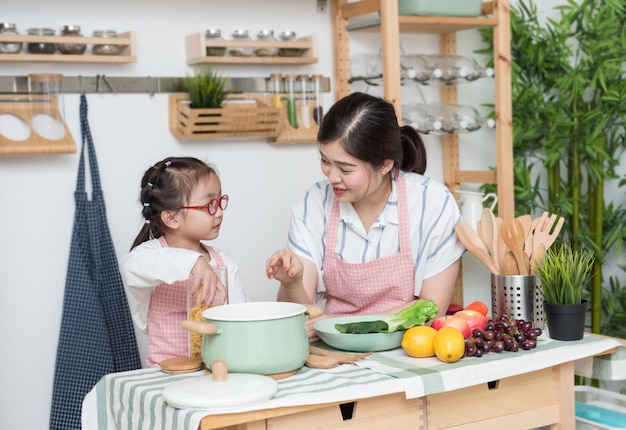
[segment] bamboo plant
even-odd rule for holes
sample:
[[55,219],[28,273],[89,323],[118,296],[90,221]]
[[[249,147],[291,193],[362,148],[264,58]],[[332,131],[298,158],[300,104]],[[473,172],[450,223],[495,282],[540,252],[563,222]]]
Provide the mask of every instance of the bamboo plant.
[[[603,295],[619,295],[619,290],[625,290],[617,278],[610,278],[611,290],[603,286],[603,269],[608,263],[606,256],[612,251],[620,259],[622,243],[626,235],[626,211],[620,201],[605,201],[605,187],[608,182],[621,187],[626,181],[620,181],[616,170],[626,145],[623,129],[626,117],[626,81],[622,64],[626,56],[626,12],[624,2],[616,0],[564,0],[564,4],[556,8],[560,15],[559,19],[540,20],[533,0],[519,0],[511,8],[511,45],[512,69],[513,125],[516,207],[520,214],[547,211],[566,217],[566,222],[561,239],[569,241],[574,249],[589,249],[595,256],[592,279],[588,292],[591,303],[591,331],[625,337],[624,324],[618,332],[603,332],[602,327],[620,327],[607,319],[617,317],[626,323],[626,307],[607,316],[605,305],[603,325]],[[493,44],[492,35],[482,31],[484,41]],[[485,192],[493,191],[493,186],[484,185]],[[488,48],[480,52],[490,52]]]

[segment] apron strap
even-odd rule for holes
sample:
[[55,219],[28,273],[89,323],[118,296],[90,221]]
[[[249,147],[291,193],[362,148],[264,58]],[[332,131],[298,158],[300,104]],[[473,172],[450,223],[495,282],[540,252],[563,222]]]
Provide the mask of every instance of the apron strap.
[[76,192],[85,192],[85,150],[87,150],[89,161],[90,173],[92,185],[92,191],[93,195],[100,196],[102,193],[98,166],[93,141],[88,122],[88,109],[86,96],[81,93],[80,100],[80,122],[82,142],[76,186]]

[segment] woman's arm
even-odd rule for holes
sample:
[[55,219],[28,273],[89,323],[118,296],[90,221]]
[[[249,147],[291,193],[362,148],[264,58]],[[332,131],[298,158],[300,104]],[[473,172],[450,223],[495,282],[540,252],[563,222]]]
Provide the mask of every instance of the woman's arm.
[[460,266],[461,262],[460,258],[450,266],[438,274],[424,280],[420,294],[420,299],[431,299],[437,304],[439,311],[436,317],[439,317],[445,315],[453,294]]

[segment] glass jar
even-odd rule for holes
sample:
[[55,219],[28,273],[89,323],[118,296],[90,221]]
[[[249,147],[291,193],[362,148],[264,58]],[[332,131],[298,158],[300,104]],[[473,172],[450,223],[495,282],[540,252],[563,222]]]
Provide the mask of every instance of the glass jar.
[[[57,45],[59,50],[62,54],[77,55],[81,55],[85,52],[86,48],[86,44],[64,43],[60,43]],[[65,25],[61,31],[61,36],[78,37],[82,37],[80,26],[76,25]]]
[[[224,56],[226,52],[226,48],[223,46],[206,46],[206,56]],[[223,40],[220,29],[208,29],[205,33],[205,39],[208,41],[219,41]]]
[[287,74],[285,77],[286,90],[287,94],[287,117],[288,121],[292,128],[297,129],[298,127],[298,117],[296,104],[295,87],[296,74]]
[[[120,55],[121,51],[120,45],[110,44],[94,44],[92,49],[93,55],[104,55],[111,56]],[[93,32],[93,37],[106,38],[117,38],[117,33],[113,30],[97,30]]]
[[283,81],[283,77],[281,73],[273,73],[270,77],[270,88],[272,96],[271,101],[271,105],[275,108],[283,108],[282,93]]
[[[242,46],[234,46],[229,49],[229,55],[237,57],[248,57],[252,56],[254,52],[252,47]],[[251,41],[251,38],[249,36],[248,30],[235,30],[232,34],[233,40],[240,41]]]
[[324,111],[322,95],[322,82],[323,76],[320,74],[314,74],[311,78],[313,85],[314,99],[315,99],[313,111],[313,118],[315,122],[318,126],[321,125],[322,120],[324,115]]
[[[8,42],[6,43],[0,43],[0,53],[10,54],[15,53],[19,53],[22,47],[22,42]],[[15,24],[13,23],[0,23],[0,35],[18,35]]]
[[[279,48],[278,55],[282,57],[298,57],[302,54],[302,49],[298,48]],[[296,33],[292,31],[283,31],[279,36],[280,41],[288,42],[292,42],[296,41]]]
[[[278,52],[278,47],[259,47],[255,49],[255,55],[259,57],[273,57],[277,56]],[[265,42],[276,42],[273,31],[271,30],[260,30],[257,35],[257,40]]]
[[[31,42],[27,44],[27,49],[29,53],[34,54],[54,54],[57,48],[56,44],[47,42]],[[27,30],[27,34],[33,36],[55,36],[55,31],[51,28],[31,28]]]

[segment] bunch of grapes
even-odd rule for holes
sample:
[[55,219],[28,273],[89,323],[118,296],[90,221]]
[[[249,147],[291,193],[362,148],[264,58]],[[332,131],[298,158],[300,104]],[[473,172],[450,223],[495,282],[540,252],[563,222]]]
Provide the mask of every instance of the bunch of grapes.
[[521,319],[510,318],[506,315],[502,315],[495,319],[488,319],[485,330],[474,329],[471,335],[465,339],[465,352],[464,356],[480,357],[490,352],[499,353],[505,351],[517,352],[519,349],[528,350],[535,348],[537,344],[537,339],[542,333],[541,329],[533,326],[532,322]]

